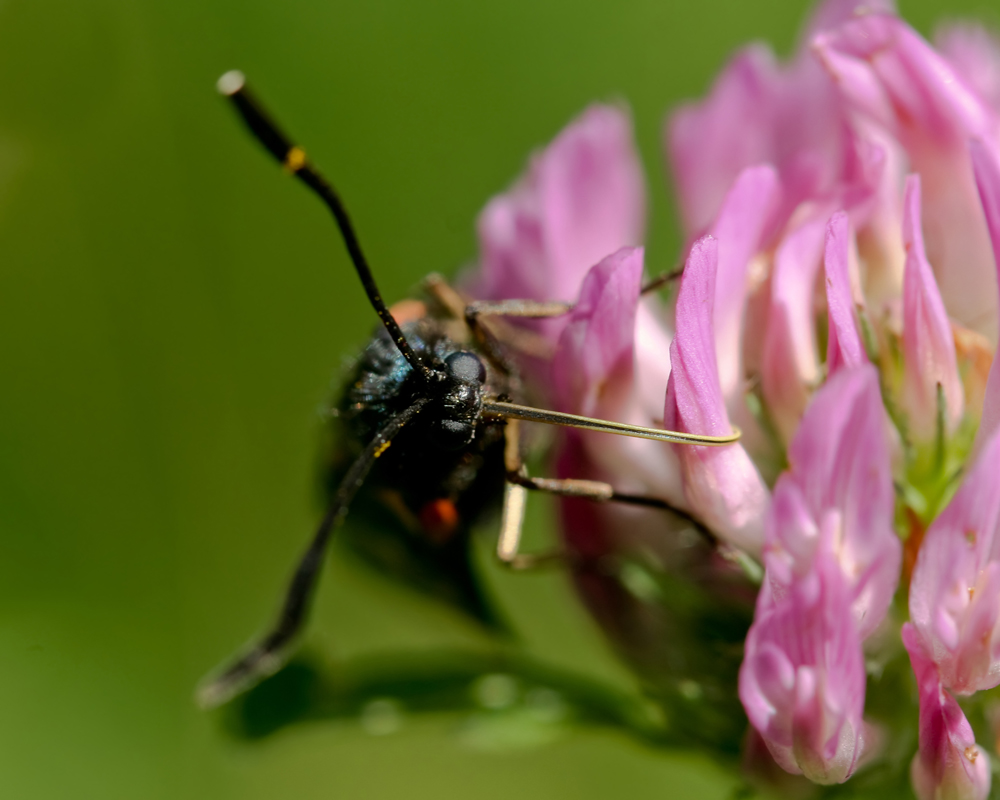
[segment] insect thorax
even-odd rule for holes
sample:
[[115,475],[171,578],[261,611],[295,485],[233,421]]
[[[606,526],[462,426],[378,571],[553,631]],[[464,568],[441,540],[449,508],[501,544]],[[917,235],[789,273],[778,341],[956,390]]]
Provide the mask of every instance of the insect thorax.
[[[435,500],[445,500],[455,507],[461,527],[469,526],[482,511],[499,501],[503,483],[503,423],[483,420],[473,391],[460,386],[458,392],[424,382],[407,363],[386,333],[380,329],[360,356],[347,384],[338,410],[349,449],[357,451],[366,444],[387,421],[421,397],[431,396],[431,402],[379,458],[365,488],[394,494],[418,520]],[[424,318],[402,326],[408,341],[423,363],[444,373],[449,365],[474,369],[476,362],[463,356],[470,351],[446,336],[443,323],[431,318]],[[506,380],[487,364],[483,364],[484,378],[480,393],[495,396],[506,393]],[[448,424],[457,427],[469,423],[469,441],[459,433],[458,442],[449,439]]]

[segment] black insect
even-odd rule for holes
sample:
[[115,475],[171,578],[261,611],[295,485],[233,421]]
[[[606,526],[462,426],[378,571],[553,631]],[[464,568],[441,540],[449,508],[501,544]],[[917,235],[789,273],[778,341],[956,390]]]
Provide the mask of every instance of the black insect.
[[392,536],[393,554],[379,551],[384,539],[373,534],[369,556],[374,560],[389,558],[415,582],[460,606],[488,624],[497,624],[490,608],[480,595],[469,566],[469,529],[485,511],[502,503],[502,517],[496,555],[508,567],[525,568],[559,555],[518,552],[527,490],[669,508],[661,499],[622,494],[603,482],[529,477],[521,458],[518,421],[525,420],[677,443],[715,445],[731,443],[740,436],[708,437],[634,426],[534,408],[512,402],[522,396],[520,381],[504,347],[514,347],[525,334],[504,326],[499,317],[548,317],[568,313],[570,304],[514,300],[470,303],[438,276],[425,280],[429,302],[405,301],[393,311],[384,303],[340,197],[306,157],[276,126],[248,90],[242,73],[233,71],[220,78],[217,88],[232,102],[253,134],[284,167],[314,191],[332,212],[369,301],[383,324],[358,361],[335,414],[344,436],[332,473],[338,478],[327,509],[288,586],[277,621],[246,652],[199,689],[201,705],[217,706],[282,667],[302,626],[331,534],[341,524],[360,487],[409,532],[407,537]]

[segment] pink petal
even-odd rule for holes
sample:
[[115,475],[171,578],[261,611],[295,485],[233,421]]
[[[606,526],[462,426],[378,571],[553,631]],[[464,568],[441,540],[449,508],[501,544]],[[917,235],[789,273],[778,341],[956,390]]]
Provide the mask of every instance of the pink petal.
[[[632,387],[626,403],[614,418],[623,422],[650,427],[662,426],[663,402],[670,371],[670,349],[672,338],[659,314],[656,298],[647,297],[640,301],[636,315],[635,349]],[[655,442],[627,437],[612,437],[612,443],[605,437],[598,443],[595,437],[586,437],[590,446],[598,447],[605,463],[617,476],[618,485],[622,490],[658,496],[675,507],[686,509],[687,503],[684,497],[679,463],[673,448]]]
[[[858,16],[836,30],[819,36],[814,45],[822,58],[841,56],[852,60],[856,68],[868,76],[860,85],[853,81],[841,82],[840,89],[849,96],[858,87],[865,93],[876,83],[893,108],[883,108],[879,116],[886,121],[891,120],[902,136],[913,137],[920,135],[960,141],[965,136],[981,134],[991,129],[992,121],[982,104],[957,77],[950,65],[924,40],[897,16],[876,13]],[[835,78],[846,77],[834,71]]]
[[973,731],[957,702],[943,687],[937,670],[914,627],[908,623],[903,626],[903,641],[908,651],[917,681],[920,697],[919,750],[911,765],[911,778],[914,790],[919,800],[937,800],[944,798],[959,800],[985,800],[989,792],[991,780],[988,756],[976,745]]
[[610,106],[593,105],[563,130],[551,145],[533,159],[527,174],[509,191],[492,199],[480,216],[478,226],[481,249],[481,275],[474,294],[481,299],[518,298],[573,301],[586,271],[601,259],[623,247],[642,243],[645,212],[645,193],[642,172],[634,146],[630,119],[623,110]]
[[762,248],[765,228],[779,199],[778,177],[774,169],[767,165],[748,168],[741,173],[727,195],[711,232],[718,241],[719,259],[715,301],[715,330],[716,352],[722,392],[731,411],[743,403],[743,378],[741,370],[741,339],[747,292],[747,276],[750,259]]
[[706,100],[681,107],[670,116],[665,131],[665,145],[676,181],[681,213],[688,235],[703,232],[717,215],[725,197],[737,176],[745,168],[773,160],[774,151],[772,115],[777,93],[778,69],[772,53],[765,47],[753,46],[738,54],[719,76]]
[[808,573],[816,560],[821,534],[819,525],[795,477],[789,472],[784,472],[775,485],[765,524],[764,562],[766,566],[766,577],[759,603],[759,608],[786,597],[790,587]]
[[858,248],[865,255],[860,261],[864,264],[863,285],[868,307],[877,308],[888,302],[894,302],[901,296],[905,258],[905,254],[899,234],[902,220],[902,197],[899,190],[908,168],[908,158],[897,140],[872,124],[863,124],[856,121],[858,161],[857,175],[851,178],[851,190],[844,193],[841,205],[848,212]]
[[562,332],[552,366],[555,395],[560,406],[570,412],[589,416],[602,415],[612,416],[618,403],[601,402],[600,393],[631,386],[632,380],[632,363],[636,313],[643,271],[643,248],[623,248],[601,261],[586,274],[577,301]]
[[811,388],[819,379],[819,363],[816,340],[813,298],[817,274],[821,263],[826,218],[817,216],[806,222],[786,236],[776,254],[771,286],[771,304],[764,339],[761,372],[762,391],[773,420],[785,441],[790,440],[808,401]]
[[793,584],[785,598],[763,609],[760,605],[746,642],[746,653],[739,677],[739,695],[752,725],[763,737],[776,761],[789,772],[800,773],[821,784],[841,783],[851,776],[863,747],[862,739],[865,675],[861,644],[850,611],[850,591],[837,564],[820,557],[810,572]]
[[879,79],[877,72],[862,58],[843,44],[847,37],[839,30],[821,33],[814,41],[813,47],[820,61],[833,78],[850,108],[855,112],[870,118],[895,134],[895,128],[892,101],[886,88]]
[[[676,332],[670,355],[672,370],[668,384],[664,416],[665,427],[680,431],[713,435],[728,435],[731,429],[719,382],[714,336],[713,310],[716,293],[717,241],[711,237],[704,237],[695,243],[690,252],[681,282],[676,309]],[[737,443],[723,447],[673,446],[681,464],[685,494],[690,508],[720,537],[752,553],[759,552],[762,540],[763,520],[769,495],[761,477],[743,447]]]
[[1000,151],[977,139],[972,139],[969,144],[969,149],[979,196],[989,235],[996,270],[1000,273]]
[[504,194],[494,197],[480,213],[477,224],[481,255],[480,268],[473,294],[482,299],[502,299],[507,298],[548,299],[551,287],[571,280],[570,276],[555,275],[553,260],[548,252],[546,222],[543,217],[539,195],[540,170],[537,165],[542,157],[536,159],[529,173]]
[[829,328],[827,354],[827,373],[832,375],[841,368],[851,368],[868,362],[854,314],[855,303],[849,266],[854,242],[847,214],[841,211],[833,216],[827,226],[825,258],[826,290],[829,318]]
[[930,266],[925,255],[920,220],[920,177],[912,174],[907,180],[903,232],[907,255],[904,279],[904,326],[903,330],[904,378],[903,405],[909,413],[911,431],[917,440],[929,441],[935,436],[938,412],[938,386],[942,388],[945,404],[947,432],[953,432],[962,416],[964,405],[963,388],[958,370],[953,333]]
[[[991,242],[995,270],[1000,276],[1000,153],[978,140],[973,139],[969,144],[969,148],[979,195]],[[989,374],[984,400],[983,412],[975,446],[976,451],[982,446],[983,441],[1000,426],[1000,368],[995,358]]]
[[[895,503],[885,417],[875,368],[868,365],[840,372],[828,380],[811,402],[788,452],[791,476],[802,493],[805,504],[840,567],[853,594],[852,606],[860,637],[865,638],[884,618],[898,582],[902,548],[893,528]],[[782,518],[769,517],[766,540],[769,552],[775,544],[788,553],[803,546],[790,540],[797,530],[784,530]],[[796,570],[803,573],[808,566],[799,565]]]
[[928,529],[920,549],[910,583],[909,604],[912,623],[940,671],[943,685],[960,694],[966,694],[1000,685],[1000,561],[1000,435],[999,430],[986,441],[975,463],[949,504]]
[[[658,359],[668,368],[669,338],[651,317],[651,311],[638,304],[643,270],[643,248],[623,248],[594,266],[587,274],[576,303],[561,334],[551,368],[551,384],[556,405],[567,412],[650,427],[656,425],[662,411],[662,399],[667,377],[661,370],[656,406],[650,406],[650,390],[641,382],[658,372],[651,349],[659,348]],[[561,457],[566,472],[559,477],[581,478],[583,471],[599,473],[621,491],[659,497],[676,506],[685,508],[677,459],[670,447],[653,441],[602,434],[577,434],[574,443],[585,462],[574,466]]]
[[860,14],[880,12],[890,14],[895,13],[895,3],[890,0],[826,0],[816,5],[805,29],[804,41],[809,42],[818,34],[825,30],[837,27],[849,21]]
[[900,141],[909,155],[912,169],[922,176],[924,193],[923,216],[928,258],[934,267],[947,310],[962,323],[997,340],[997,313],[996,280],[988,254],[986,235],[975,197],[972,176],[965,150],[967,138],[974,136],[989,138],[997,134],[997,117],[962,81],[948,63],[900,19],[887,14],[864,15],[816,38],[814,48],[856,116],[879,125]]
[[874,188],[871,152],[848,127],[839,92],[806,47],[816,34],[839,25],[863,11],[891,11],[894,5],[886,0],[861,3],[851,0],[829,0],[818,7],[790,64],[779,65],[768,48],[753,45],[735,56],[715,82],[706,100],[683,106],[672,115],[666,128],[665,147],[678,190],[681,211],[688,235],[696,235],[708,229],[732,183],[744,168],[768,162],[778,170],[783,192],[782,203],[775,214],[772,230],[784,223],[801,202],[819,198],[850,208],[862,200],[857,194]]
[[820,783],[843,782],[853,773],[864,744],[863,713],[865,682],[861,643],[884,619],[898,580],[902,549],[893,529],[894,501],[885,418],[875,368],[868,364],[839,370],[813,397],[789,450],[790,469],[778,479],[766,524],[764,557],[766,574],[740,675],[740,696],[750,719],[780,765]]
[[762,46],[752,46],[739,53],[720,75],[706,100],[681,107],[669,118],[664,143],[678,189],[681,211],[688,234],[702,233],[718,213],[725,195],[743,168],[766,163],[774,165],[781,177],[784,198],[772,224],[772,229],[782,223],[803,199],[830,195],[842,178],[851,150],[838,96],[830,79],[809,59],[801,58],[787,68],[777,64],[772,53]]
[[1000,113],[1000,40],[981,26],[973,23],[952,23],[943,25],[936,31],[935,42],[937,49],[969,87],[979,98],[996,112]]
[[650,419],[661,419],[663,399],[670,371],[669,352],[672,339],[672,334],[664,320],[660,305],[655,297],[647,296],[640,300],[636,321],[636,337],[635,348],[637,393],[642,407]]

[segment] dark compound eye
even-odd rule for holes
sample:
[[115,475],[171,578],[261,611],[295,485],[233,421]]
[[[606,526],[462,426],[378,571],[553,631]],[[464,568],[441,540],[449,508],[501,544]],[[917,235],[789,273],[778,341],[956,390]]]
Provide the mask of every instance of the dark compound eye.
[[446,369],[450,377],[459,382],[483,384],[486,378],[486,369],[480,358],[470,351],[458,351],[449,355],[445,360]]

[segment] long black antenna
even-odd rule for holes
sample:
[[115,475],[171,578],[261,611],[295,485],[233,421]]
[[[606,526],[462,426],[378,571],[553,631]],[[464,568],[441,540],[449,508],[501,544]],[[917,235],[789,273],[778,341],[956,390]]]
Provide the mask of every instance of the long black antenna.
[[248,91],[243,73],[234,70],[224,74],[217,82],[219,92],[230,99],[253,134],[280,163],[316,193],[332,212],[357,273],[371,303],[396,346],[413,369],[426,381],[432,377],[432,371],[421,363],[383,300],[364,255],[346,209],[333,187],[308,160],[303,149],[292,143],[270,118],[253,95]]
[[310,544],[304,553],[288,586],[277,622],[242,657],[199,689],[197,695],[199,705],[208,708],[218,706],[281,668],[287,660],[290,649],[305,619],[326,548],[332,533],[342,522],[357,491],[377,459],[390,445],[392,440],[430,401],[422,397],[387,422],[353,463],[342,481]]

